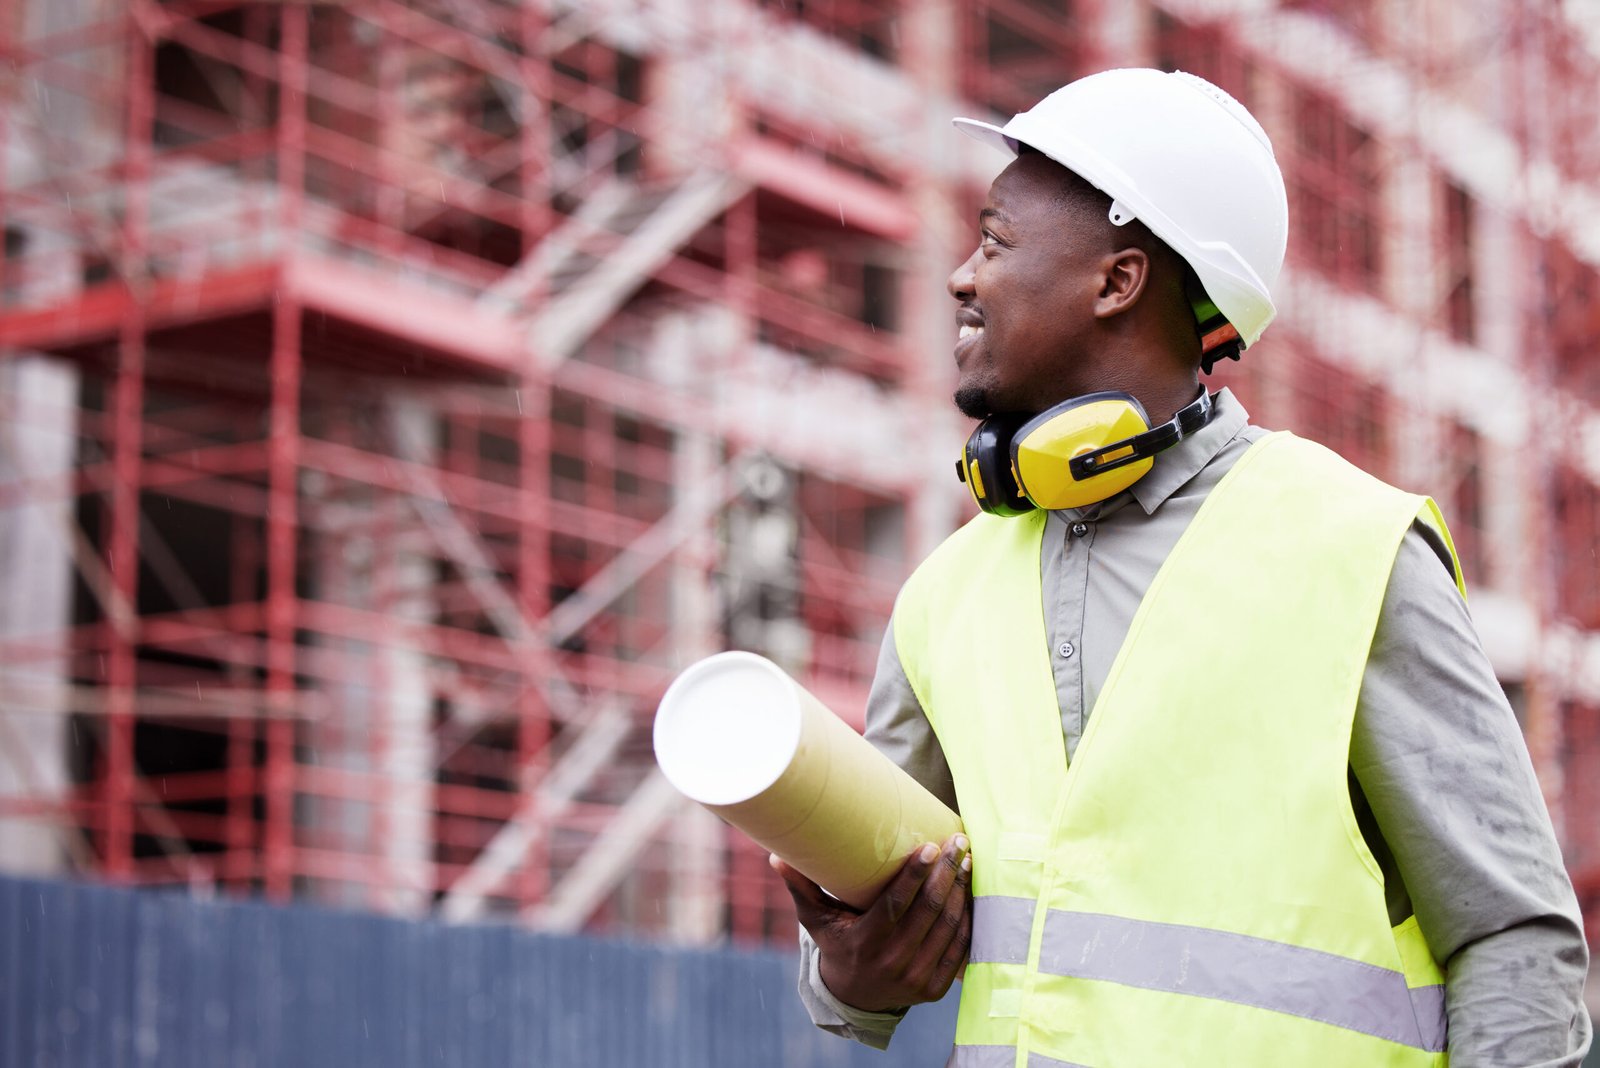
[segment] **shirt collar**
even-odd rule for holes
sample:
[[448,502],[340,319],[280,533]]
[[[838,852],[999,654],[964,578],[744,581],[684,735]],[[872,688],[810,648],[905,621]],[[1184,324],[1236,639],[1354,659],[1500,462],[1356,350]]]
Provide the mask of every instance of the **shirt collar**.
[[1205,426],[1154,457],[1151,470],[1135,483],[1128,491],[1147,514],[1151,514],[1175,492],[1208,465],[1218,454],[1248,423],[1248,412],[1226,387],[1213,395],[1213,417]]

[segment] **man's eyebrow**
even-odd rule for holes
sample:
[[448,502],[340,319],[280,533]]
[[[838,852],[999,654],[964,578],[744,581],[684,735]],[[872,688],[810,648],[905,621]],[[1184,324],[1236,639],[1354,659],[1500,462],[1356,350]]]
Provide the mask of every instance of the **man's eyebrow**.
[[980,212],[978,218],[980,223],[984,222],[990,219],[995,219],[1003,223],[1009,221],[1008,217],[999,209],[992,207],[984,207]]

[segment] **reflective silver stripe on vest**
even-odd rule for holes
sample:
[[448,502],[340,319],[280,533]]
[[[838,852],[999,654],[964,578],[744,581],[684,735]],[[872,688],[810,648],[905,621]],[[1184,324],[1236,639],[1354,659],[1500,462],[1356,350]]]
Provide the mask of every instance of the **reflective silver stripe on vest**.
[[977,963],[1026,964],[1037,902],[1031,898],[984,895],[973,899],[973,922],[968,962]]
[[1409,994],[1414,1010],[1424,1049],[1434,1052],[1445,1050],[1447,1043],[1447,1021],[1445,997],[1445,988],[1442,984],[1409,988]]
[[[998,1045],[957,1045],[946,1064],[946,1068],[1015,1068],[1016,1050],[1013,1046]],[[1030,1053],[1028,1057],[1028,1068],[1087,1068],[1079,1064],[1052,1059],[1036,1053]]]
[[1028,1068],[1088,1068],[1086,1066],[1072,1062],[1059,1061],[1036,1053],[1029,1053]]
[[1446,1033],[1442,987],[1408,989],[1403,973],[1304,947],[1211,929],[1129,919],[1099,914],[1051,910],[1046,917],[1039,968],[1040,972],[1227,1001],[1315,1020],[1434,1053],[1445,1050]]
[[1014,1046],[1002,1045],[956,1045],[946,1063],[945,1068],[1014,1068],[1017,1052]]

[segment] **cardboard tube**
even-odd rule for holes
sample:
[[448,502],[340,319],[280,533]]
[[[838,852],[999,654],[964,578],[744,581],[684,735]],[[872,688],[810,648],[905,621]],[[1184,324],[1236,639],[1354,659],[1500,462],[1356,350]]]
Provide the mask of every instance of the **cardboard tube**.
[[958,816],[865,740],[771,661],[750,652],[727,652],[701,660],[684,671],[664,694],[654,725],[654,748],[660,769],[677,789],[741,830],[844,902],[862,909],[871,904],[911,852],[927,842],[941,843],[962,827]]

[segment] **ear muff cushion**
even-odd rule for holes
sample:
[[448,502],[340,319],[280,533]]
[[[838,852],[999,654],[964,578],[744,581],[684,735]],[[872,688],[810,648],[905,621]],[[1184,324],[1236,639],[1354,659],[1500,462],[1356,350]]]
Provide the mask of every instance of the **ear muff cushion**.
[[965,446],[963,460],[967,484],[980,508],[989,513],[1005,516],[1015,516],[1033,510],[1034,506],[1022,493],[1012,469],[1012,442],[1017,430],[1029,420],[1025,415],[1003,414],[986,418],[970,435]]

